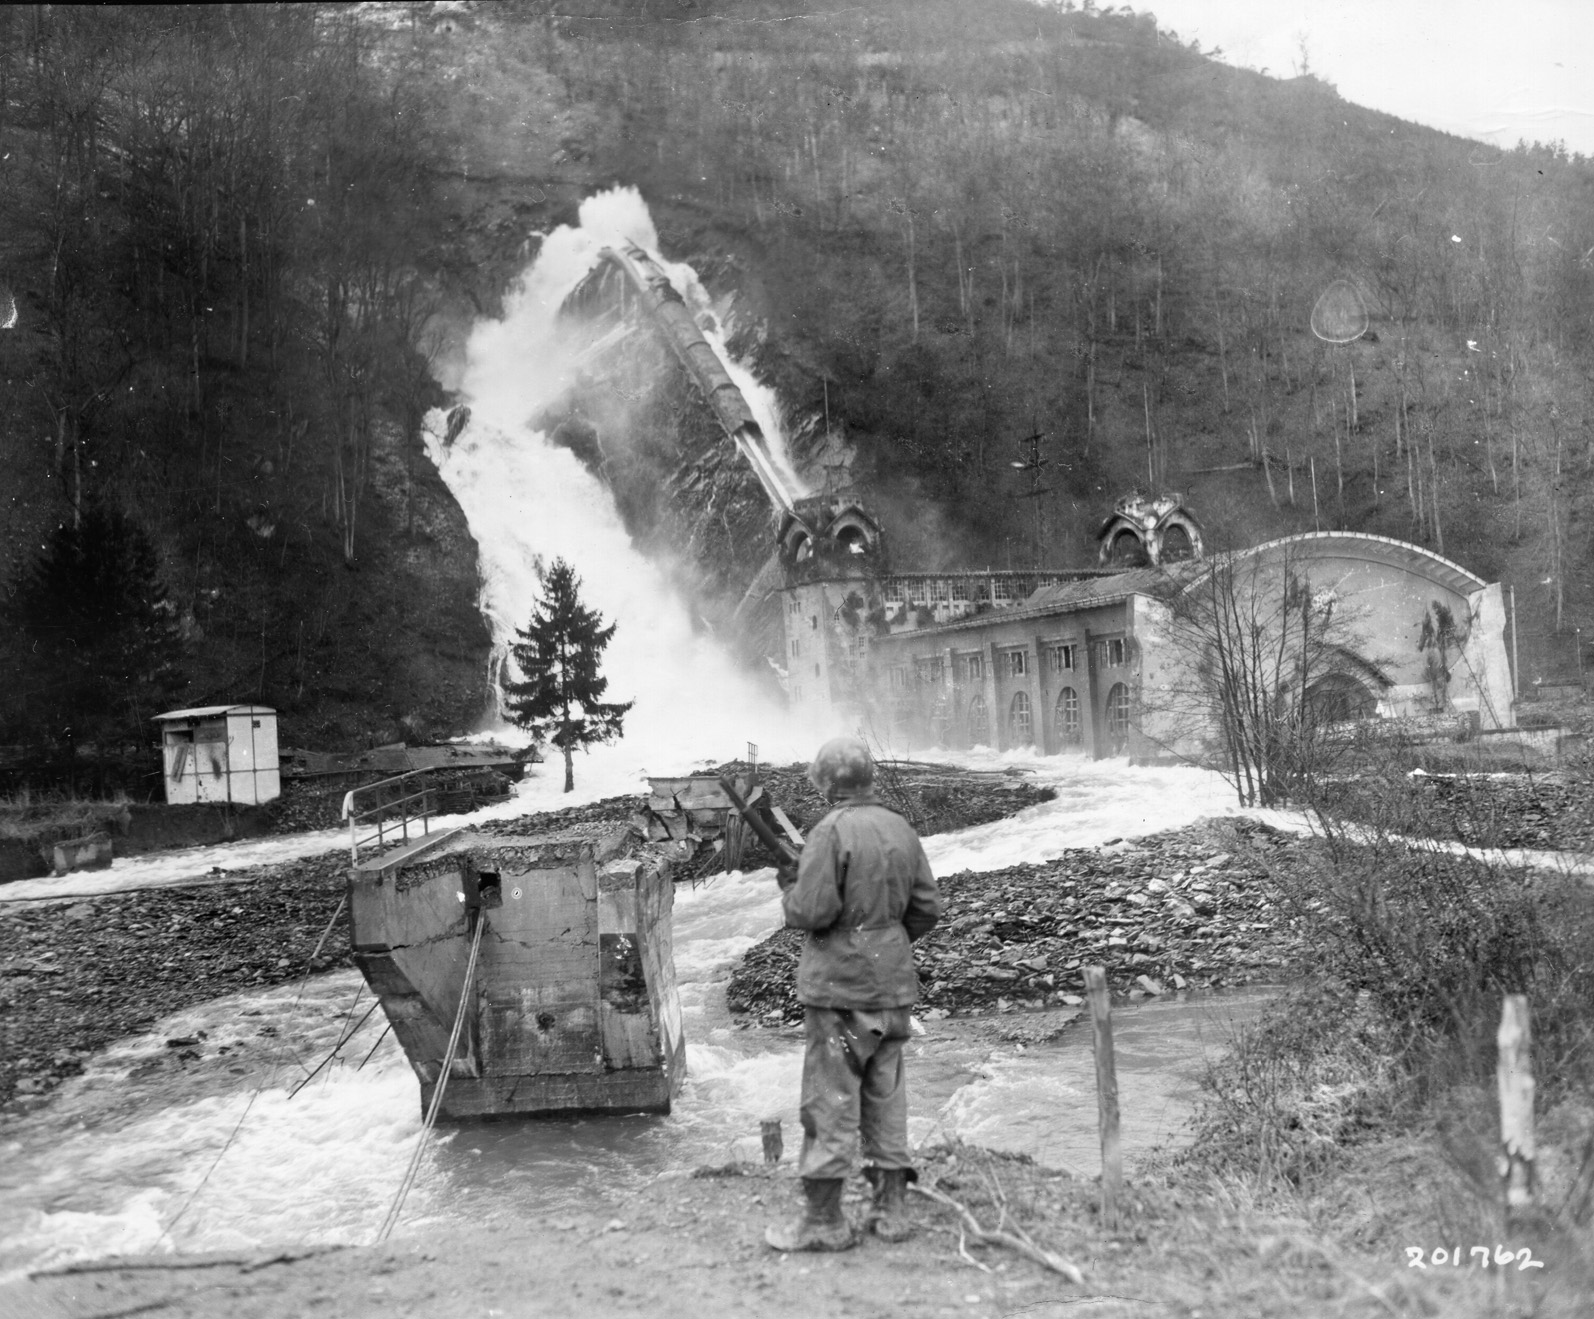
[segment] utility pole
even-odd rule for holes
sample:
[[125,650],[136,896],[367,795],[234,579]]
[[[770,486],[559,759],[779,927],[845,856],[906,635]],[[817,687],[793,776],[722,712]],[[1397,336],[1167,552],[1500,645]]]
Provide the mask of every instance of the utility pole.
[[1521,688],[1518,652],[1517,615],[1515,600],[1514,583],[1509,587],[1510,599],[1512,678],[1513,680],[1513,701],[1520,697]]
[[1024,461],[1010,461],[1010,467],[1029,475],[1029,490],[1020,492],[1019,497],[1034,500],[1035,544],[1034,567],[1039,568],[1043,566],[1044,545],[1043,528],[1043,508],[1039,497],[1050,492],[1052,488],[1041,486],[1043,470],[1050,462],[1042,456],[1041,442],[1048,433],[1037,429],[1019,443],[1028,445],[1028,455]]

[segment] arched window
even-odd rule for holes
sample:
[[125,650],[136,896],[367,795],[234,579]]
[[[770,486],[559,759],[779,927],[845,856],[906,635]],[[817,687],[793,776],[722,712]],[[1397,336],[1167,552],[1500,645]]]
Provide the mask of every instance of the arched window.
[[1333,673],[1325,676],[1308,687],[1305,694],[1306,710],[1312,721],[1318,725],[1348,722],[1372,718],[1376,712],[1376,698],[1361,682],[1346,674]]
[[1079,697],[1073,687],[1064,687],[1059,694],[1055,709],[1055,721],[1057,734],[1062,746],[1066,748],[1080,747],[1083,742]]
[[1033,724],[1030,698],[1026,692],[1020,691],[1015,694],[1010,705],[1008,721],[1009,745],[1015,747],[1030,746],[1033,742],[1032,728]]
[[850,554],[866,554],[869,547],[868,534],[859,526],[849,524],[836,531],[835,538],[838,544]]
[[1182,524],[1175,522],[1164,527],[1161,539],[1161,560],[1166,563],[1187,560],[1194,557],[1194,544],[1188,531]]
[[1115,683],[1108,693],[1106,708],[1106,731],[1111,755],[1123,754],[1127,744],[1130,727],[1131,700],[1128,686],[1122,683]]
[[986,702],[983,695],[977,694],[970,700],[968,708],[968,741],[971,746],[989,744],[989,722]]
[[1150,562],[1143,540],[1133,531],[1123,528],[1112,539],[1110,560],[1113,565],[1125,567],[1145,566]]

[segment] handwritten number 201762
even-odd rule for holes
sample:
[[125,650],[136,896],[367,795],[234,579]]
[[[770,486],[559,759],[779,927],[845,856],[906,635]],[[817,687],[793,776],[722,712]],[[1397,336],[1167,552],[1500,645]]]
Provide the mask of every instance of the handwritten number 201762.
[[1409,1268],[1426,1269],[1430,1266],[1460,1266],[1467,1255],[1476,1259],[1480,1268],[1488,1268],[1492,1260],[1495,1266],[1502,1269],[1516,1261],[1518,1271],[1544,1267],[1544,1261],[1532,1259],[1531,1248],[1525,1247],[1514,1251],[1498,1244],[1493,1250],[1486,1246],[1474,1246],[1464,1256],[1461,1247],[1457,1246],[1450,1250],[1441,1247],[1429,1252],[1420,1247],[1404,1247]]

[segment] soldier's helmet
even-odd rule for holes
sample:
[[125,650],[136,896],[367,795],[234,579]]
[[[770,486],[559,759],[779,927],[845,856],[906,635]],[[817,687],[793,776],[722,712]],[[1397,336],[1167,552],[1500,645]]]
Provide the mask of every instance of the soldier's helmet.
[[809,781],[823,794],[859,792],[868,789],[873,783],[875,766],[867,745],[857,736],[842,736],[827,741],[818,751],[808,773]]

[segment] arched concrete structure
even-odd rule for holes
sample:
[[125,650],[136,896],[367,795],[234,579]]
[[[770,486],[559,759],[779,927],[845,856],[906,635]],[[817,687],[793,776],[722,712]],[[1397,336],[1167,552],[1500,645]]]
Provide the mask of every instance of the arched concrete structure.
[[1341,557],[1382,565],[1422,577],[1462,599],[1486,585],[1482,578],[1450,560],[1422,546],[1375,534],[1340,531],[1326,531],[1296,534],[1235,552],[1235,558],[1262,557],[1279,553],[1288,547],[1296,547],[1302,556],[1323,560]]
[[[1289,574],[1308,587],[1315,601],[1334,611],[1343,640],[1343,675],[1367,688],[1380,717],[1419,717],[1442,713],[1474,715],[1483,730],[1515,726],[1514,690],[1504,635],[1506,618],[1500,587],[1423,546],[1375,534],[1331,531],[1297,534],[1238,551],[1191,574],[1181,590],[1195,592],[1219,563],[1254,564],[1262,579]],[[1456,642],[1439,657],[1424,629],[1440,608],[1455,622]],[[1436,660],[1451,674],[1448,682],[1435,679]],[[1160,670],[1172,667],[1164,654],[1148,668]],[[1167,682],[1166,674],[1147,672],[1147,678]]]
[[[1136,491],[1117,501],[1111,515],[1101,524],[1096,534],[1099,563],[1126,566],[1156,565],[1202,557],[1203,537],[1200,523],[1184,503],[1181,493],[1171,492],[1148,499]],[[1125,545],[1132,542],[1140,547],[1140,555],[1126,553]]]
[[865,508],[855,500],[818,496],[805,498],[779,516],[777,531],[778,552],[789,584],[799,578],[826,577],[855,577],[865,565],[871,573],[878,574],[884,566],[879,562],[882,545],[879,525]]

